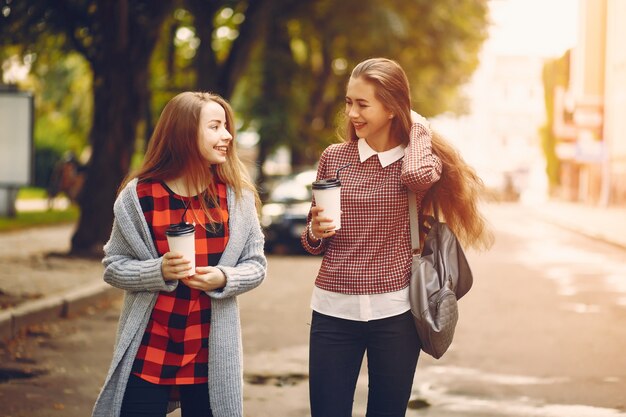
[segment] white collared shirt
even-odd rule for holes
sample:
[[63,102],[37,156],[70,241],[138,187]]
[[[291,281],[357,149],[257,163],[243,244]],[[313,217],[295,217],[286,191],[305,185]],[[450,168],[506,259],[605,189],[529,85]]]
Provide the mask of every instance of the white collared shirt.
[[391,164],[404,157],[406,145],[399,145],[389,150],[382,152],[378,152],[371,148],[367,142],[363,137],[358,140],[358,148],[360,161],[361,163],[365,161],[376,154],[383,168]]
[[[352,295],[328,291],[315,286],[311,297],[311,308],[319,313],[344,319],[359,321],[367,321],[381,319],[401,314],[410,309],[409,296],[409,287],[389,293],[374,294]],[[359,159],[361,163],[376,155],[383,168],[395,162],[404,157],[405,145],[399,145],[389,150],[382,152],[378,152],[371,148],[364,138],[360,138],[358,142]]]

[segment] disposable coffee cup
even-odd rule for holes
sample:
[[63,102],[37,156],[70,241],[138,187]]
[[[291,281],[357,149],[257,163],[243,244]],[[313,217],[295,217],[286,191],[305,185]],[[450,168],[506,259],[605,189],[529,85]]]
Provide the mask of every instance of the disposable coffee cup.
[[195,275],[195,228],[193,224],[183,222],[171,225],[165,231],[170,251],[181,253],[185,259],[190,261],[191,268],[189,276]]
[[341,184],[338,178],[331,178],[313,182],[312,189],[316,206],[324,209],[320,216],[332,219],[332,223],[323,222],[319,225],[323,227],[330,227],[331,224],[335,226],[335,230],[341,229],[341,204],[340,206]]

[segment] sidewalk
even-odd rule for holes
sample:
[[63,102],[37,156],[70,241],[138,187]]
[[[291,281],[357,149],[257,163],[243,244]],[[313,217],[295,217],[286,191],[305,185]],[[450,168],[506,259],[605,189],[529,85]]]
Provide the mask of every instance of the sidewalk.
[[594,239],[602,241],[626,249],[626,207],[613,207],[605,208],[575,203],[571,203],[554,201],[550,201],[537,206],[525,205],[534,217],[538,218],[572,231],[577,232]]
[[76,258],[63,255],[70,250],[70,242],[74,229],[74,224],[44,227],[12,232],[0,233],[0,342],[11,339],[30,326],[55,318],[66,317],[80,313],[94,306],[121,295],[121,291],[111,287],[102,280],[103,267],[100,260]]
[[[14,232],[0,233],[0,342],[11,339],[29,326],[51,319],[77,314],[97,304],[107,302],[113,298],[121,296],[122,292],[105,284],[102,279],[103,268],[99,260],[75,258],[59,255],[49,255],[49,253],[67,253],[75,225],[61,225]],[[530,216],[614,245],[626,249],[626,207],[607,209],[563,202],[548,202],[536,206],[524,205]]]

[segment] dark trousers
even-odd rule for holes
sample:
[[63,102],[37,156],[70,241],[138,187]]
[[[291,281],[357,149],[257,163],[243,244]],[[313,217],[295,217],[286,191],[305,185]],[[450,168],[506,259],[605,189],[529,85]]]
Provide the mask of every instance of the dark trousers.
[[387,416],[400,417],[405,415],[421,345],[418,338],[410,311],[400,315],[388,318],[366,322],[347,320],[324,315],[313,311],[311,327],[309,361],[310,385],[310,401],[312,417],[351,417],[357,380],[365,351],[367,354],[369,387],[366,417],[378,417]]
[[[159,385],[151,383],[131,374],[126,389],[122,405],[121,417],[165,417],[167,412],[167,407],[172,385]],[[179,385],[179,387],[182,417],[212,417],[212,414],[209,403],[208,386],[205,382],[204,384],[186,385]]]

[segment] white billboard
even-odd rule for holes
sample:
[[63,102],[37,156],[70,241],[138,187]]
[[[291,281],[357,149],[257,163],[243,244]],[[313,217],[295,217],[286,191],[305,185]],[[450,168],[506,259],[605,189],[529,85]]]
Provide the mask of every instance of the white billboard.
[[33,178],[33,99],[31,94],[26,92],[0,90],[0,187],[9,188],[31,185]]

